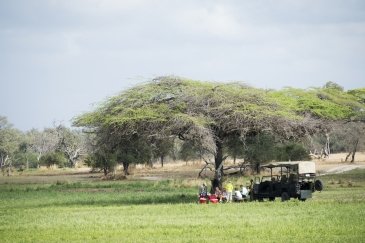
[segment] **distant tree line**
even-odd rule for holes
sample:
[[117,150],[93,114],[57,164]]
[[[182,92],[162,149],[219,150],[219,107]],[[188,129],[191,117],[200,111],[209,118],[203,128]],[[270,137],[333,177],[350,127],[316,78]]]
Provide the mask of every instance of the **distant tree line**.
[[73,130],[62,125],[55,126],[51,128],[46,128],[41,131],[35,129],[25,132],[20,131],[14,128],[5,116],[0,116],[0,167],[3,174],[11,175],[12,169],[23,170],[45,166],[50,167],[54,166],[61,167],[75,167],[80,160],[81,156],[87,153],[85,142],[85,134],[77,130]]

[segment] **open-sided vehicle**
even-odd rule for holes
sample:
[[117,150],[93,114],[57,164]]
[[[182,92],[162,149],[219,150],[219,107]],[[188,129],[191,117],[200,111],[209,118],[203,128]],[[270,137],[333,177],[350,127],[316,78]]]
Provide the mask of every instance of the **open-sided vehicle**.
[[268,164],[260,167],[266,169],[270,169],[270,176],[255,177],[251,193],[251,199],[261,201],[266,198],[270,200],[275,200],[276,197],[281,197],[281,201],[285,201],[294,198],[304,201],[308,198],[311,198],[313,192],[323,190],[323,184],[321,180],[316,179],[315,167],[315,163],[311,161],[303,161],[299,162],[280,162]]

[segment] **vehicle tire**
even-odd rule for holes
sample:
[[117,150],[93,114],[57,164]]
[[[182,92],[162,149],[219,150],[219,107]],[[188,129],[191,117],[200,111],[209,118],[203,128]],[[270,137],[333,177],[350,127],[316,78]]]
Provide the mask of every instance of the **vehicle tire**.
[[318,191],[322,191],[324,187],[324,185],[322,181],[318,179],[318,180],[315,181],[314,186],[315,190]]
[[290,199],[289,194],[287,192],[283,192],[281,195],[281,200],[282,202],[286,201]]
[[304,202],[305,200],[306,202],[306,198],[299,198],[299,200]]
[[275,201],[275,197],[269,197],[269,201]]

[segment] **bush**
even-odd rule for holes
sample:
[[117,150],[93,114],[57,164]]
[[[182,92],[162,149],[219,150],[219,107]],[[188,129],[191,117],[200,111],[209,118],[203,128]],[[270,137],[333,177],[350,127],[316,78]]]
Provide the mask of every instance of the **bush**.
[[64,153],[56,152],[52,152],[44,155],[40,158],[40,164],[49,167],[55,165],[56,165],[59,167],[64,167],[67,162],[67,160],[63,154]]
[[113,170],[117,163],[116,155],[115,154],[99,153],[94,153],[89,155],[88,155],[84,162],[85,162],[85,164],[94,169],[97,168],[102,169],[104,173],[105,176]]
[[286,144],[277,147],[277,160],[282,161],[295,161],[310,160],[310,157],[308,152],[301,144],[293,143],[289,143],[291,144]]

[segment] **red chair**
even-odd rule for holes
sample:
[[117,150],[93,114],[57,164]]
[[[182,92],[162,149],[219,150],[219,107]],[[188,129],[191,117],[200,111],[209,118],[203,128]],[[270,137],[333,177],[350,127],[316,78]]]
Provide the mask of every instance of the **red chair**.
[[210,202],[214,204],[218,203],[219,200],[218,199],[215,194],[210,195],[208,197]]
[[200,197],[199,199],[199,203],[202,204],[206,204],[207,203],[207,199],[203,197]]

